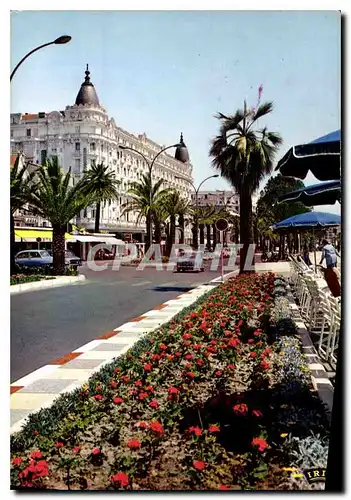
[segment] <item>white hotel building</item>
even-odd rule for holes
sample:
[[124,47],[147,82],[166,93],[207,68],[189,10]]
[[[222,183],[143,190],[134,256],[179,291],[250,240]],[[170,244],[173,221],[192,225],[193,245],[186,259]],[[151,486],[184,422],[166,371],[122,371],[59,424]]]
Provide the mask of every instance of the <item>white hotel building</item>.
[[[122,205],[128,201],[127,193],[131,183],[140,179],[142,174],[148,172],[148,167],[144,159],[136,152],[119,149],[120,145],[140,151],[151,162],[153,158],[164,146],[158,144],[147,137],[145,133],[137,136],[117,126],[113,118],[109,117],[106,110],[101,106],[94,86],[90,80],[90,73],[87,66],[85,80],[81,86],[74,104],[66,107],[64,111],[41,112],[33,114],[11,113],[11,154],[24,153],[26,160],[36,164],[42,164],[46,157],[57,156],[64,171],[71,167],[74,179],[79,179],[83,171],[94,164],[103,163],[109,166],[121,183],[119,199],[106,204],[102,207],[100,225],[101,231],[113,233],[123,238],[126,233],[143,242],[145,231],[145,220],[136,225],[137,213],[122,214]],[[192,168],[186,146],[181,135],[180,144],[175,151],[169,150],[174,156],[164,153],[157,159],[152,171],[153,182],[164,179],[164,187],[171,187],[177,189],[181,195],[189,199],[192,188],[186,179],[192,181]],[[75,222],[90,231],[94,230],[95,207],[91,207],[80,214]],[[179,141],[177,136],[174,142]]]

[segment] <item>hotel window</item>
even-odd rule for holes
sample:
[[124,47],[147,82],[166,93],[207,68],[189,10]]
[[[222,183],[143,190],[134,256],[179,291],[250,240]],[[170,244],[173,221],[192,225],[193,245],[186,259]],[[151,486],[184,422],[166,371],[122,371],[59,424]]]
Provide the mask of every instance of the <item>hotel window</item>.
[[95,152],[95,143],[91,143],[90,146],[90,150],[91,152]]
[[11,130],[11,137],[12,139],[14,135],[14,131],[12,130]]
[[75,145],[75,150],[76,152],[80,152],[80,142],[76,142]]
[[80,126],[76,126],[75,128],[75,132],[76,134],[80,134]]
[[26,129],[26,135],[27,137],[31,137],[31,129]]
[[75,168],[76,172],[79,172],[80,170],[80,159],[75,159]]
[[[103,152],[104,148],[103,149],[103,144],[101,144],[101,152]],[[111,154],[111,153],[110,152],[110,154]]]
[[95,167],[96,165],[96,161],[97,160],[93,159],[91,161],[91,167]]

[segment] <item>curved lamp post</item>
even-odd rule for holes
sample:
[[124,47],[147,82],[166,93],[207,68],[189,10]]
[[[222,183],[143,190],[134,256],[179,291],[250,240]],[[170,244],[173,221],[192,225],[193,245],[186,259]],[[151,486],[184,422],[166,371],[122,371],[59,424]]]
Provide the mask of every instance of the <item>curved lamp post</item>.
[[177,179],[181,179],[187,181],[193,188],[195,192],[195,209],[196,217],[195,215],[194,233],[195,237],[193,243],[193,244],[196,248],[194,249],[197,249],[198,245],[198,194],[201,187],[206,181],[212,178],[218,178],[220,174],[216,174],[206,178],[201,182],[197,188],[195,186],[192,181],[188,180],[187,178],[176,176]]
[[64,35],[59,37],[53,41],[49,42],[37,47],[25,55],[16,66],[12,72],[10,76],[10,81],[11,83],[13,77],[17,70],[24,61],[31,55],[35,52],[47,46],[55,44],[65,44],[71,41],[71,37],[67,35]]
[[[182,145],[178,143],[173,145],[168,146],[160,150],[153,158],[151,162],[143,153],[137,150],[127,146],[119,145],[119,149],[125,150],[129,150],[140,155],[145,161],[148,166],[149,170],[150,185],[149,202],[151,208],[152,198],[152,180],[151,178],[152,170],[157,158],[164,152],[169,149],[174,148]],[[150,213],[149,222],[149,244],[151,247],[152,241],[152,226],[151,215]]]

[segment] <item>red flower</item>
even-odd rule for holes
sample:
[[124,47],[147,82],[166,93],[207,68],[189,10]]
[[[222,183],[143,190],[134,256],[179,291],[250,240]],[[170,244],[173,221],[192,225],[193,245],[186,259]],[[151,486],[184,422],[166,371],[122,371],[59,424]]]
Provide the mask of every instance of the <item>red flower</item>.
[[227,486],[225,485],[221,485],[218,487],[219,490],[226,491],[231,489]]
[[258,447],[258,449],[261,453],[262,452],[268,447],[268,444],[264,439],[260,438],[254,438],[252,441],[251,445],[254,447]]
[[227,337],[232,335],[232,332],[230,330],[226,330],[224,333],[225,336]]
[[216,371],[215,374],[217,376],[221,376],[222,374],[222,372],[220,371]]
[[187,376],[192,379],[196,378],[195,377],[195,374],[192,372],[187,372],[186,375]]
[[232,337],[234,338],[231,338],[227,344],[228,347],[235,347],[240,344],[240,342],[236,337]]
[[149,426],[148,425],[146,422],[142,421],[143,422],[140,422],[136,425],[141,429],[145,429]]
[[134,385],[137,387],[143,386],[141,385],[143,384],[142,381],[138,380],[139,381],[136,381]]
[[181,337],[185,340],[187,340],[192,339],[192,335],[191,334],[187,334],[187,333],[185,334]]
[[119,369],[118,367],[114,369],[114,373],[119,373],[120,371],[120,367]]
[[252,415],[258,418],[262,417],[263,415],[261,411],[259,410],[253,410],[252,413]]
[[30,458],[32,458],[34,460],[41,459],[43,457],[41,452],[38,450],[36,451],[35,451],[30,454]]
[[112,380],[110,383],[111,388],[116,388],[118,384],[117,383],[116,381]]
[[147,371],[151,371],[152,369],[152,364],[150,363],[148,363],[144,365],[144,370]]
[[169,389],[168,387],[168,393],[171,394],[176,394],[180,392],[179,389],[178,389],[174,387],[170,387]]
[[220,427],[219,427],[216,425],[213,424],[209,426],[208,430],[211,434],[212,433],[220,432]]
[[184,341],[184,346],[188,347],[189,346],[191,345],[191,342],[189,341]]
[[193,355],[190,353],[187,354],[183,357],[187,360],[191,360],[193,359]]
[[113,399],[113,403],[117,405],[118,404],[119,404],[123,403],[123,399],[120,397],[116,397]]
[[152,400],[149,404],[150,407],[156,409],[160,408],[159,407],[159,405],[157,401],[157,400]]
[[13,458],[12,461],[12,465],[16,467],[20,465],[21,465],[22,461],[23,461],[21,457],[15,457],[17,458]]
[[139,398],[141,401],[145,399],[149,396],[149,394],[145,392],[143,392],[139,394]]
[[56,448],[61,448],[65,445],[61,442],[57,442],[56,444]]
[[98,448],[94,448],[92,451],[92,454],[95,455],[99,455],[101,452],[102,451]]
[[249,340],[248,338],[248,343],[250,344],[254,343],[254,339],[250,338]]
[[161,359],[159,353],[158,355],[157,353],[153,355],[152,358],[153,361],[157,361]]
[[207,329],[208,325],[209,324],[205,321],[203,321],[200,326],[199,328],[203,331]]
[[154,393],[154,388],[150,385],[149,385],[145,387],[145,390],[150,392],[153,393]]
[[269,363],[265,362],[266,361],[261,361],[259,367],[260,365],[260,368],[264,370],[268,370],[270,367]]
[[126,383],[128,383],[130,380],[129,376],[125,375],[126,376],[122,376],[122,380]]
[[139,440],[135,439],[131,439],[127,444],[127,446],[131,449],[139,449],[141,448],[141,444]]
[[228,369],[233,370],[235,369],[235,365],[233,364],[229,364],[227,367]]
[[254,331],[253,335],[256,336],[260,336],[262,332],[260,332],[262,331],[258,329]]
[[171,361],[174,359],[174,356],[172,355],[168,355],[167,358],[170,362]]
[[166,350],[167,348],[167,347],[164,343],[160,343],[159,346],[160,349],[162,350]]
[[102,391],[102,386],[101,385],[97,385],[96,387],[96,391],[99,391],[97,392]]
[[80,446],[77,446],[73,448],[73,452],[75,453],[79,453],[79,452],[81,448]]
[[33,433],[34,436],[37,436],[39,434],[38,430],[34,430]]
[[197,460],[195,461],[193,461],[193,465],[195,469],[199,470],[203,470],[206,466],[205,462]]
[[181,353],[177,351],[176,353],[175,351],[175,356],[179,358],[180,356],[181,358]]
[[246,415],[248,412],[248,408],[246,404],[238,404],[234,406],[233,409],[236,414],[242,416]]
[[117,473],[110,478],[112,483],[113,482],[116,483],[120,483],[120,486],[127,486],[129,482],[129,478],[128,475],[122,472],[118,472],[120,473]]
[[252,358],[256,358],[257,356],[256,352],[250,352],[249,356]]
[[199,366],[203,366],[204,365],[204,361],[202,359],[198,359],[196,362],[197,365]]
[[164,434],[164,429],[161,423],[157,422],[158,421],[154,421],[150,423],[150,429],[157,434],[161,435]]
[[202,345],[200,344],[194,344],[193,347],[194,350],[198,350],[202,348]]
[[103,397],[101,394],[97,394],[93,396],[94,399],[100,401],[104,398]]
[[202,429],[197,426],[192,426],[188,429],[189,433],[192,433],[196,435],[196,436],[200,436],[202,433]]

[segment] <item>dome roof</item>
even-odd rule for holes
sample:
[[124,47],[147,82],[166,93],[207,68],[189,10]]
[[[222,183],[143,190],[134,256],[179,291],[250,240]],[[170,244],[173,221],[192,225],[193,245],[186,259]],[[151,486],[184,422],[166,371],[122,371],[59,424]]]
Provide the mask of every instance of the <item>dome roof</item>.
[[90,81],[90,73],[88,69],[88,63],[85,73],[85,81],[83,82],[76,98],[75,105],[90,105],[99,107],[100,106],[98,97],[93,84]]
[[183,134],[181,133],[179,144],[176,149],[175,154],[175,159],[183,163],[188,163],[189,161],[189,154],[186,146],[183,140]]

